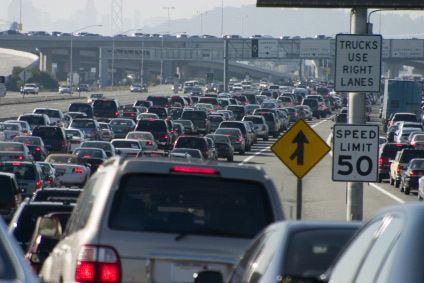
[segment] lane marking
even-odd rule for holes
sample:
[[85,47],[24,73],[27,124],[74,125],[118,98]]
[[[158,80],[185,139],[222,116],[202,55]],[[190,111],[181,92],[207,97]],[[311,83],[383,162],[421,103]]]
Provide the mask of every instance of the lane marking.
[[[382,193],[393,200],[401,204],[407,203],[405,201],[393,194],[389,192],[375,183],[368,183],[368,185],[372,187],[378,191]],[[331,147],[331,143],[332,133],[330,133],[326,140],[327,144]],[[332,157],[332,149],[329,153]]]
[[[268,146],[255,153],[254,154],[249,156],[242,161],[238,163],[238,165],[242,165],[248,162],[257,156],[261,154],[266,151],[270,150],[270,149],[272,145]],[[327,119],[322,120],[312,125],[311,124],[311,128],[314,128],[320,125],[325,122],[329,121],[335,115],[331,116]]]

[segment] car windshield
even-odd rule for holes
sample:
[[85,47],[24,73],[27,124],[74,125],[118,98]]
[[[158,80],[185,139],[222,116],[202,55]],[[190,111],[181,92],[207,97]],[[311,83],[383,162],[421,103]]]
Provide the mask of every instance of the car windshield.
[[115,148],[127,148],[136,149],[140,149],[140,147],[139,143],[133,141],[129,141],[121,140],[119,141],[113,141],[112,143]]
[[330,265],[356,230],[354,229],[334,229],[325,230],[313,229],[305,231],[301,231],[293,234],[288,241],[287,246],[288,248],[286,252],[284,263],[284,275],[290,275],[294,277],[317,277],[327,270]]
[[191,137],[182,137],[178,139],[175,145],[175,147],[180,148],[193,148],[198,149],[202,151],[205,150],[206,144],[205,140],[203,138]]
[[34,112],[34,113],[39,114],[45,114],[50,117],[53,118],[60,118],[60,112],[56,110],[46,109],[36,109]]
[[[242,238],[253,238],[256,234],[273,221],[271,207],[264,188],[259,183],[211,177],[190,176],[189,181],[186,175],[154,175],[132,174],[123,177],[114,198],[109,220],[109,225],[112,229],[119,230],[170,233],[183,235],[188,234]],[[254,203],[255,209],[251,209]]]
[[86,149],[84,148],[80,148],[75,150],[74,154],[78,156],[78,157],[87,158],[103,158],[104,156],[102,150],[95,148],[90,148]]
[[13,139],[13,141],[23,143],[27,145],[41,145],[41,138],[37,137],[30,137],[22,136],[18,136]]
[[107,143],[95,142],[85,142],[81,144],[81,147],[90,148],[99,148],[104,150],[105,151],[110,151],[111,149],[111,144]]
[[18,119],[22,121],[26,121],[31,125],[44,125],[45,123],[44,118],[42,116],[29,115],[25,116],[22,116]]
[[0,143],[0,151],[17,151],[21,152],[25,150],[24,149],[23,144],[15,143]]
[[203,111],[185,111],[182,113],[182,117],[183,119],[192,120],[202,120],[207,118],[207,114]]
[[255,124],[263,124],[263,122],[262,118],[258,117],[247,116],[245,117],[244,117],[243,121],[251,121]]

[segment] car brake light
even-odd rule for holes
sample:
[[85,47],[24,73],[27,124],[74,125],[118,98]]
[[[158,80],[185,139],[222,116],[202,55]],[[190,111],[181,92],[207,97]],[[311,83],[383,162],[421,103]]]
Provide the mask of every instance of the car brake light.
[[383,166],[384,162],[384,158],[380,157],[378,160],[378,165],[379,167]]
[[52,185],[53,183],[53,181],[50,177],[47,181],[48,185]]
[[21,155],[19,156],[17,156],[17,160],[23,160],[25,158]]
[[41,188],[41,181],[40,180],[36,180],[35,187],[37,189]]
[[87,245],[80,250],[75,271],[75,280],[78,282],[91,282],[114,283],[120,282],[121,276],[121,269],[120,260],[116,250],[111,247]]
[[212,168],[201,168],[197,167],[181,166],[174,166],[172,167],[171,168],[171,172],[184,173],[200,174],[211,175],[217,175],[218,173],[219,172]]
[[164,139],[168,139],[170,137],[166,134],[161,138]]
[[411,146],[415,147],[416,146],[416,142],[414,141],[413,141],[409,144],[411,144]]
[[72,173],[83,173],[83,170],[81,168],[77,167],[75,169],[74,167],[72,171],[74,172]]
[[153,145],[153,142],[149,140],[147,142],[146,140],[146,145]]
[[241,143],[242,142],[242,138],[238,138],[235,140],[237,143]]
[[19,166],[22,164],[19,162],[12,162],[12,166]]
[[409,173],[409,177],[410,175],[412,177],[416,175],[416,174],[412,169]]
[[35,150],[36,152],[40,152],[41,150],[41,148],[40,147],[36,147]]
[[119,112],[117,110],[115,113],[114,111],[114,116],[117,117],[119,116]]

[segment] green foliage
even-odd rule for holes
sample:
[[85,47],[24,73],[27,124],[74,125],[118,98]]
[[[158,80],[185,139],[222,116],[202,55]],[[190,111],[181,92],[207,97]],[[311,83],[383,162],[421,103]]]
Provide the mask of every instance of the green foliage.
[[[26,83],[34,83],[38,84],[41,90],[57,91],[59,85],[57,80],[52,77],[49,73],[41,71],[37,69],[31,69],[27,71],[29,79],[26,80]],[[9,78],[8,83],[8,90],[13,91],[19,91],[20,87],[24,85],[24,81],[18,76],[25,70],[21,67],[13,67],[12,74]]]

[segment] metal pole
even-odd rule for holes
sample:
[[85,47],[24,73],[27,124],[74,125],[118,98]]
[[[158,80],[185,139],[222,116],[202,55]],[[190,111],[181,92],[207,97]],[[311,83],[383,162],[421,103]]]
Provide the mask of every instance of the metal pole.
[[[347,201],[347,221],[358,220],[363,220],[363,183],[359,182],[349,182],[347,185],[348,194]],[[365,124],[365,98],[363,93],[351,92],[353,93],[349,93],[348,106],[348,124]],[[367,9],[363,8],[351,9],[351,34],[358,34],[367,35]]]
[[69,82],[72,92],[73,84],[73,33],[71,33],[70,44],[71,44],[70,49],[70,73]]
[[302,178],[297,178],[297,195],[296,212],[296,218],[297,220],[301,220],[302,216],[302,188]]
[[112,48],[112,65],[111,72],[112,70],[111,77],[111,86],[113,89],[114,85],[114,68],[115,52],[115,35],[113,35]]
[[142,36],[141,44],[142,42],[142,46],[141,63],[141,68],[140,75],[141,85],[143,85],[144,81],[144,40]]
[[303,73],[303,68],[302,70],[303,65],[303,61],[304,60],[300,59],[299,64],[299,79],[300,83],[302,81]]
[[162,39],[161,54],[160,70],[160,83],[162,86],[163,80],[163,55],[164,41],[163,36],[162,34]]
[[229,56],[228,52],[229,46],[228,47],[229,42],[228,38],[225,38],[224,41],[224,63],[223,78],[224,88],[224,92],[228,92],[228,84],[229,80],[228,76],[229,70]]
[[224,0],[222,0],[221,3],[221,38],[224,34],[223,28],[224,24]]
[[22,20],[22,0],[20,0],[20,21],[19,26],[19,30],[21,33],[23,29]]

